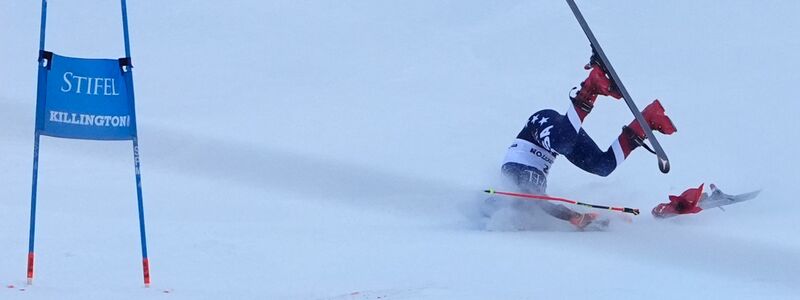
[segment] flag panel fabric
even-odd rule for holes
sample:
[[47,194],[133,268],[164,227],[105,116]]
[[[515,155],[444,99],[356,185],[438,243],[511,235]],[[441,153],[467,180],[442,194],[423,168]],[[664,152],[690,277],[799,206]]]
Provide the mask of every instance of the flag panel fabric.
[[72,58],[53,54],[48,66],[45,82],[40,82],[46,92],[37,99],[42,110],[38,110],[37,124],[41,124],[40,134],[57,137],[78,139],[101,140],[129,140],[134,138],[136,133],[133,106],[133,102],[128,91],[126,75],[117,59],[92,59]]

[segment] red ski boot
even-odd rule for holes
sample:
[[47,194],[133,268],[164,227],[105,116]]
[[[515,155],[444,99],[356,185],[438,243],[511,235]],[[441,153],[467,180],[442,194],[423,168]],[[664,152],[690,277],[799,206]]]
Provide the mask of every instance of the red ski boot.
[[[656,99],[642,111],[642,115],[652,130],[656,130],[666,135],[670,135],[678,131],[669,117],[664,114],[664,109],[659,100]],[[646,135],[638,121],[635,118],[629,125],[623,127],[623,131],[618,140],[624,156],[627,158],[630,153],[639,146],[643,146],[651,152],[655,153],[651,148],[644,143]]]
[[610,96],[616,99],[622,98],[622,96],[614,85],[611,79],[606,75],[601,66],[595,63],[591,63],[585,67],[592,70],[589,75],[581,84],[581,88],[572,100],[576,107],[588,113],[593,107],[596,99],[598,95]]
[[666,218],[681,214],[693,214],[702,211],[702,208],[698,206],[702,195],[704,185],[702,183],[700,187],[688,189],[679,196],[669,196],[670,203],[662,203],[656,206],[652,211],[653,216],[659,218]]
[[[656,130],[666,135],[670,135],[676,132],[677,130],[670,118],[666,115],[663,107],[657,98],[642,111],[642,115],[652,130]],[[641,126],[637,120],[633,120],[627,128],[629,128],[635,136],[642,140],[646,139],[646,136]]]

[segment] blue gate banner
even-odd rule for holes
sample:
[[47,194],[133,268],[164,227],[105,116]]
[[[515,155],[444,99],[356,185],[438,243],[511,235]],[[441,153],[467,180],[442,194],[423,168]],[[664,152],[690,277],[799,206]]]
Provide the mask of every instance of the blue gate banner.
[[118,60],[110,59],[86,59],[65,57],[54,54],[48,64],[46,78],[40,85],[45,85],[37,100],[37,125],[40,134],[65,138],[99,140],[130,140],[136,136],[135,116],[133,100],[128,92],[127,75],[122,69]]

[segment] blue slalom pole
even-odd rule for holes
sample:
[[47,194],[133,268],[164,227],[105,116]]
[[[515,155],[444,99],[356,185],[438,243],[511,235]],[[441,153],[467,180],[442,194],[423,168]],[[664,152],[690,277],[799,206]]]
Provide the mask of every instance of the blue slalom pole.
[[[43,80],[46,81],[46,71],[41,56],[41,52],[44,51],[45,43],[46,22],[47,0],[42,0],[42,8],[40,28],[40,52],[38,76],[37,99],[37,115],[35,127],[34,148],[32,174],[32,181],[31,204],[29,232],[29,243],[27,263],[27,281],[28,285],[32,284],[34,273],[34,257],[35,225],[37,197],[38,169],[40,138],[39,132],[40,126],[39,114],[40,108],[39,98],[44,96],[43,86],[47,86],[42,84]],[[48,60],[47,64],[51,64]]]
[[39,50],[44,50],[45,42],[45,34],[46,20],[47,4],[47,0],[42,0],[42,11],[40,29],[40,45]]
[[128,28],[127,11],[126,4],[126,0],[121,0],[121,4],[123,23],[124,44],[126,57],[129,58],[131,57],[130,52],[129,35]]
[[134,137],[133,142],[134,159],[137,193],[139,217],[140,233],[142,253],[143,258],[142,262],[145,287],[149,287],[150,281],[149,261],[147,251],[147,247],[145,225],[144,214],[143,199],[141,183],[140,160],[138,146],[138,137]]
[[29,244],[27,264],[27,280],[28,286],[32,284],[34,272],[34,242],[35,230],[37,186],[38,174],[38,160],[40,135],[39,137],[38,131],[35,135],[34,147],[33,166],[32,184],[31,205],[30,219]]
[[[149,261],[147,251],[146,235],[143,200],[142,189],[138,140],[138,132],[136,120],[134,93],[133,85],[132,66],[128,65],[125,71],[125,75],[131,107],[132,114],[131,119],[134,130],[134,135],[132,140],[133,148],[136,186],[138,205],[138,215],[139,219],[142,256],[142,260],[144,283],[147,288],[150,284]],[[126,58],[130,63],[130,49],[127,14],[126,0],[121,0],[121,4],[123,23],[123,27],[125,50]]]

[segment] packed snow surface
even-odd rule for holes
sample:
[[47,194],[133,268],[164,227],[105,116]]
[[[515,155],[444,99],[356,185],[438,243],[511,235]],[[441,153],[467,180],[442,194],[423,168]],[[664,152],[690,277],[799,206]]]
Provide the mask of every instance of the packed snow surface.
[[[581,1],[577,2],[639,108],[659,97],[679,130],[674,136],[658,136],[672,161],[672,172],[660,174],[655,157],[639,149],[608,178],[589,175],[560,157],[550,173],[548,193],[592,203],[637,207],[644,213],[628,222],[617,218],[605,232],[579,232],[544,215],[533,215],[523,230],[488,230],[478,211],[485,188],[500,186],[499,168],[504,152],[530,114],[540,109],[567,110],[569,90],[588,75],[582,68],[591,54],[588,41],[563,1],[128,1],[152,287],[143,288],[131,142],[79,141],[42,137],[40,158],[36,247],[36,276],[33,286],[25,285],[40,6],[38,1],[0,1],[0,218],[0,299],[757,299],[795,299],[800,293],[800,260],[798,167],[797,96],[800,45],[797,1]],[[68,56],[116,58],[124,55],[118,5],[115,1],[50,0],[46,49]],[[652,206],[703,182],[716,184],[729,194],[764,189],[760,198],[719,210],[659,221],[649,215]],[[601,97],[584,127],[605,148],[632,118],[624,102]]]

